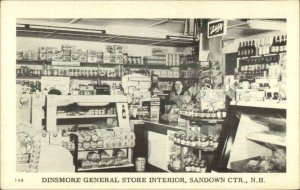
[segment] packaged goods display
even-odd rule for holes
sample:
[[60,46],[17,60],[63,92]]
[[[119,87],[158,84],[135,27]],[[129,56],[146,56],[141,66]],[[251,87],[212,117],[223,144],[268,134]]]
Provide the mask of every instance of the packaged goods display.
[[185,132],[176,132],[173,138],[174,143],[177,144],[189,146],[205,150],[214,150],[218,145],[219,136],[217,135],[213,136],[209,135],[210,136],[201,133],[200,126],[199,128],[195,130],[191,130],[188,134]]
[[239,83],[236,100],[245,101],[273,101],[282,102],[286,100],[286,53],[279,53],[281,54],[254,58],[240,59],[239,61],[240,65],[237,69],[236,77]]
[[191,151],[187,151],[183,158],[182,162],[179,155],[173,155],[170,159],[168,168],[172,171],[177,172],[186,172],[203,173],[207,172],[207,162],[206,160],[202,160],[195,154]]
[[[79,151],[84,150],[91,150],[106,149],[125,148],[134,147],[135,145],[135,133],[131,132],[129,128],[125,128],[118,127],[114,128],[101,129],[87,130],[83,130],[78,132],[74,132],[77,134],[78,138],[78,149]],[[71,150],[74,150],[76,142],[70,140],[68,141],[64,141],[62,142],[62,146]]]
[[98,168],[103,168],[111,166],[119,166],[126,165],[130,163],[127,157],[126,158],[126,153],[122,150],[114,150],[113,154],[112,155],[108,153],[104,150],[101,150],[97,152],[89,152],[86,157],[79,160],[78,163],[79,167],[83,169],[93,168],[97,169]]

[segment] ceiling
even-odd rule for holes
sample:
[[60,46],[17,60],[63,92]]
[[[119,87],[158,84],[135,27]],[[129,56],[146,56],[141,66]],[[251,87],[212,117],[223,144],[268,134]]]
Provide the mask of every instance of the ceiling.
[[[144,19],[140,18],[136,19],[124,18],[120,19],[108,18],[99,19],[97,18],[56,18],[50,19],[42,18],[36,19],[17,19],[17,36],[49,38],[93,41],[115,43],[140,44],[145,45],[170,46],[183,47],[192,46],[193,42],[193,19],[175,18],[158,18]],[[247,36],[254,35],[270,31],[268,28],[262,29],[249,27],[248,19],[233,19],[228,20],[227,35],[223,36],[223,40],[230,40]],[[284,22],[281,19],[276,21]],[[41,26],[49,26],[46,28]],[[172,36],[169,38],[166,36]]]

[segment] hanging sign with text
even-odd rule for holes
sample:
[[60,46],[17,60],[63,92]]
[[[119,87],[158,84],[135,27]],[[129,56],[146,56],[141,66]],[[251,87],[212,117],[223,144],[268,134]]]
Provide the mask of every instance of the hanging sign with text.
[[215,21],[208,22],[208,29],[207,38],[212,38],[214,37],[226,35],[227,31],[227,20],[213,20]]

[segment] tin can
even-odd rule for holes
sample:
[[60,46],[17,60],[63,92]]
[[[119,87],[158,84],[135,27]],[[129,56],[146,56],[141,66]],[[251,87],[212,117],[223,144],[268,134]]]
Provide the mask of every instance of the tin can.
[[136,171],[141,172],[145,171],[145,169],[146,159],[143,157],[138,157],[137,159],[136,157],[135,163]]

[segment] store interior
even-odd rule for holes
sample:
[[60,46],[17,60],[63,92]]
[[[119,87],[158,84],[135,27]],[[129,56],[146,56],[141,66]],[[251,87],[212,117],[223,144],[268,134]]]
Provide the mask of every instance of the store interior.
[[17,19],[16,32],[16,120],[17,143],[16,154],[17,172],[189,172],[200,173],[223,172],[259,173],[286,173],[286,69],[287,39],[285,19],[229,19],[173,18],[133,19],[59,18],[53,19],[41,18],[39,19]]

